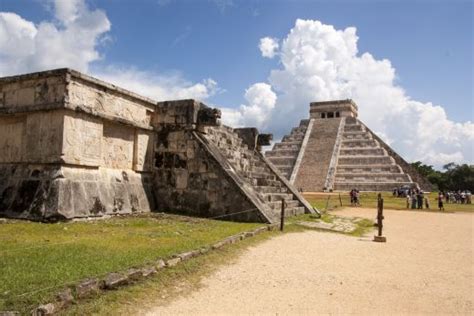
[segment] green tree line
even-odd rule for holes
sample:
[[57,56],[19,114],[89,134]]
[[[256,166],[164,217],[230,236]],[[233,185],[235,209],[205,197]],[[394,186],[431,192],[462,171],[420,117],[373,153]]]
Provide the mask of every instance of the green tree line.
[[442,191],[447,191],[468,190],[474,193],[474,165],[450,163],[444,165],[441,171],[436,170],[430,165],[426,165],[419,161],[418,161],[411,164],[419,173],[427,178],[435,187],[435,189]]

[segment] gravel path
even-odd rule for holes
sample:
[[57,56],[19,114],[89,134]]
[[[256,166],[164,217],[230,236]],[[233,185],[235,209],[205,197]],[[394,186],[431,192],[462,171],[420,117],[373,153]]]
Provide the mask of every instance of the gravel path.
[[[441,314],[474,314],[473,302],[474,284],[473,246],[474,214],[464,213],[448,214],[421,212],[385,211],[385,234],[388,242],[384,244],[371,242],[371,237],[363,238],[350,237],[338,234],[310,231],[279,236],[249,249],[233,264],[220,268],[203,282],[203,287],[187,296],[179,298],[165,306],[155,306],[147,315],[179,314],[198,315],[223,314],[322,314],[382,314],[430,313]],[[347,209],[335,213],[339,215],[373,217],[376,211],[364,209]]]

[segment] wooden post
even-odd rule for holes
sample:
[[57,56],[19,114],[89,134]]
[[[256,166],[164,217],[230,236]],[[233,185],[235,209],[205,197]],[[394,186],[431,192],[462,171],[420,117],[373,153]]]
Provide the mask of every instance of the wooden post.
[[285,204],[286,204],[284,199],[282,198],[281,212],[281,216],[280,231],[283,231],[284,230],[284,226],[285,210]]
[[339,194],[339,199],[341,208],[342,206],[342,200],[340,192]]
[[381,195],[381,193],[378,194],[377,213],[377,217],[378,235],[376,236],[374,236],[374,241],[377,242],[386,242],[386,237],[382,236],[383,222],[384,217],[383,214],[383,199]]

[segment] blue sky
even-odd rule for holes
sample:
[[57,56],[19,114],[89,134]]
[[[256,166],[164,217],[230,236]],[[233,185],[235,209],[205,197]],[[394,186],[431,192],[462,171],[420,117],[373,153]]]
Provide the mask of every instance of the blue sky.
[[[246,90],[256,83],[266,83],[277,96],[276,109],[285,91],[279,91],[270,77],[271,71],[284,68],[281,58],[264,58],[259,48],[260,39],[266,37],[277,38],[281,43],[290,33],[297,19],[317,21],[341,31],[351,26],[356,28],[358,56],[368,51],[375,60],[389,59],[395,72],[394,85],[403,89],[407,97],[422,103],[430,102],[436,106],[440,105],[451,123],[462,123],[473,120],[473,3],[469,1],[300,1],[270,1],[204,0],[200,1],[156,0],[89,0],[84,2],[90,11],[100,10],[105,14],[111,25],[108,31],[100,32],[93,49],[101,54],[101,58],[87,62],[87,69],[81,69],[93,74],[104,72],[107,67],[133,69],[154,76],[179,78],[180,84],[191,85],[212,77],[218,87],[214,92],[203,95],[204,102],[228,108],[239,109],[242,104],[252,106],[251,101],[245,95]],[[55,2],[32,0],[0,0],[0,11],[14,13],[37,26],[44,21],[55,23],[59,29],[65,28],[55,15]],[[281,136],[290,125],[294,125],[296,117],[291,119],[291,124],[272,125],[277,116],[260,125]],[[372,125],[396,145],[400,142],[372,118]],[[472,161],[472,156],[463,151],[463,160]],[[297,112],[299,116],[307,111],[307,104],[300,104],[306,109]],[[446,149],[446,155],[452,155],[456,149]],[[410,160],[424,157],[409,154]],[[402,143],[399,150],[408,151]],[[64,0],[62,2],[76,2],[79,0]],[[466,125],[464,129],[471,129],[473,125]]]

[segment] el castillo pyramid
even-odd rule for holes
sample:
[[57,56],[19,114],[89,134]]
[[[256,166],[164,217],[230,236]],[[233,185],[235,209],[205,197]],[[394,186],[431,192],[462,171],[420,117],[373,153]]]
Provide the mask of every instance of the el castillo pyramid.
[[431,191],[431,184],[363,123],[358,118],[358,107],[354,101],[348,99],[322,102],[314,102],[310,104],[310,118],[301,120],[299,126],[292,129],[290,134],[283,137],[280,143],[276,143],[271,151],[266,151],[266,156],[295,187],[307,192],[328,191],[348,191],[354,188],[363,191],[391,191],[395,188],[406,185]]

